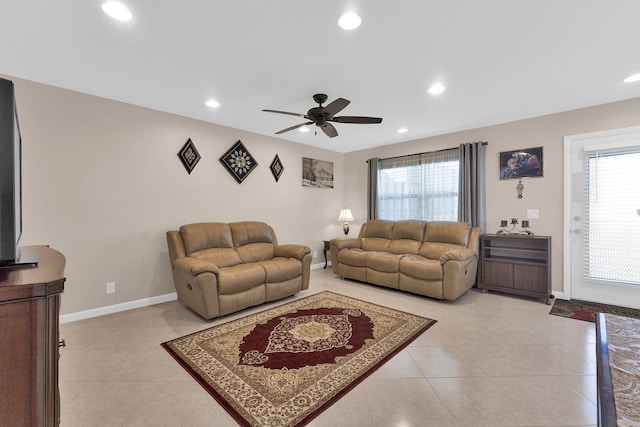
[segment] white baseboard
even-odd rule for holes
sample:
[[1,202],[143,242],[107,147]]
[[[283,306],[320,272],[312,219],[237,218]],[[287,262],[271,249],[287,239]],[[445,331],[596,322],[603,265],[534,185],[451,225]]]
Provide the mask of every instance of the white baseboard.
[[64,315],[60,316],[60,322],[61,324],[100,316],[148,306],[171,301],[178,299],[176,293],[172,293],[163,295],[147,298],[137,300],[109,306]]

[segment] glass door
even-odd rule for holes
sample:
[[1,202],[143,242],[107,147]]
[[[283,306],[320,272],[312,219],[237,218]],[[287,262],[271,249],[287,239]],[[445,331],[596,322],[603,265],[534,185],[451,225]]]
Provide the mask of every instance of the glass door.
[[636,308],[640,308],[640,128],[628,128],[619,130],[566,137],[564,151],[565,175],[564,238],[564,297],[568,298]]

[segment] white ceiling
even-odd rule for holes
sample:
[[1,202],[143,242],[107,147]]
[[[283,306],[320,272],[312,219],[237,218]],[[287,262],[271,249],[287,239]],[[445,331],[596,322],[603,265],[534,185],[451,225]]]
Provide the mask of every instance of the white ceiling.
[[[260,111],[264,108],[304,113],[314,105],[312,94],[326,92],[330,101],[341,96],[352,103],[339,114],[383,117],[382,124],[335,124],[340,136],[330,139],[321,132],[304,134],[296,130],[280,135],[283,139],[343,152],[372,147],[631,98],[640,97],[640,82],[623,84],[622,79],[640,71],[640,0],[416,0],[372,1],[356,0],[315,2],[300,0],[122,0],[134,14],[131,22],[116,22],[101,11],[102,0],[0,0],[0,73],[267,135],[305,120]],[[345,31],[337,26],[338,17],[346,11],[357,11],[363,22],[357,30]],[[428,95],[427,88],[439,80],[448,90],[437,96]],[[222,106],[212,110],[203,103],[214,97]],[[410,130],[402,135],[396,131],[403,126]]]

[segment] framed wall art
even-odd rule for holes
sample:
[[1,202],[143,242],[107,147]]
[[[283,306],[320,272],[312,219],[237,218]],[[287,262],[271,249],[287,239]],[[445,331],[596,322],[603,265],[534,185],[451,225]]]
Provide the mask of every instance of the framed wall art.
[[302,160],[302,187],[329,188],[333,188],[334,173],[333,172],[333,162],[314,159],[303,157]]
[[178,153],[178,157],[179,157],[188,174],[190,174],[197,164],[201,158],[194,144],[190,138],[187,141]]
[[242,183],[246,178],[258,165],[258,164],[239,139],[219,160],[225,167],[238,183]]
[[543,147],[532,148],[503,152],[499,153],[500,179],[515,179],[527,177],[543,177]]
[[278,182],[281,175],[282,175],[284,168],[279,158],[278,154],[276,154],[270,166],[270,169],[273,175],[276,182]]

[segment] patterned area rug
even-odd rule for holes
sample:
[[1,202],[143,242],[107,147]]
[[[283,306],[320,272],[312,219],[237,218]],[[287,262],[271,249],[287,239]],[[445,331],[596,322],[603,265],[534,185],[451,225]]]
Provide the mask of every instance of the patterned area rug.
[[640,319],[640,310],[623,307],[576,300],[568,300],[556,299],[549,313],[550,314],[581,320],[593,322],[595,323],[596,313],[600,312],[615,315]]
[[336,401],[437,321],[329,292],[320,293],[161,344],[228,412],[241,426],[303,426]]

